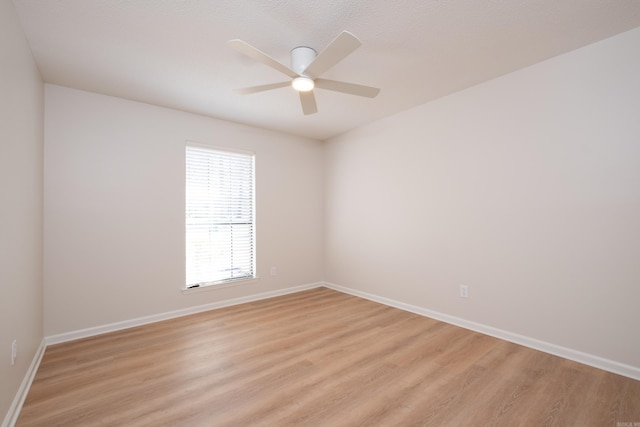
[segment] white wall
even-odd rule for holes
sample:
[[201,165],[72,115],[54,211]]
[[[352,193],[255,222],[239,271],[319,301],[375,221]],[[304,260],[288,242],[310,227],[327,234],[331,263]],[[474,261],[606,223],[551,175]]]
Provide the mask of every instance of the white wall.
[[[43,85],[20,27],[13,6],[9,0],[0,0],[0,421],[5,417],[43,337],[43,271],[42,267],[43,235],[43,171]],[[15,365],[11,365],[11,343],[15,338],[18,344],[18,356]]]
[[[296,137],[153,106],[47,84],[45,91],[45,334],[49,336],[249,295],[322,281],[322,200],[322,144],[318,141]],[[260,280],[252,284],[184,295],[180,291],[184,284],[184,140],[256,151],[257,270]],[[270,266],[278,267],[278,276],[269,277]]]
[[[640,28],[362,127],[326,142],[325,201],[326,281],[562,346],[640,368],[640,114]],[[469,285],[470,299],[461,299],[458,295],[459,284]]]

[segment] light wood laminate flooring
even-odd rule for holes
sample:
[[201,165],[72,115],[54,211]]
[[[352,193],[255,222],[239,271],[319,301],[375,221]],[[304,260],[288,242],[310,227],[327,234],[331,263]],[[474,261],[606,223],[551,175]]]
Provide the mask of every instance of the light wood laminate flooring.
[[294,294],[206,312],[48,347],[22,410],[17,426],[464,426],[612,426],[640,422],[640,382],[414,314],[322,287]]

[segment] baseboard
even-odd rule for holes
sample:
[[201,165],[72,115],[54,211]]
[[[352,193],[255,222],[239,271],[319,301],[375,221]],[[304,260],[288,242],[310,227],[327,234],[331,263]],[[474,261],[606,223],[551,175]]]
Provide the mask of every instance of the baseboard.
[[220,308],[276,297],[306,290],[323,286],[322,282],[308,284],[302,285],[231,299],[187,308],[113,323],[103,325],[49,336],[45,337],[46,345],[56,344],[116,331],[156,322],[189,315]]
[[521,345],[571,360],[600,369],[631,378],[640,381],[640,367],[636,367],[554,344],[518,334],[431,310],[361,291],[327,282],[323,285],[331,289],[370,300],[376,302],[437,320]]
[[2,424],[2,427],[13,427],[16,423],[23,405],[26,398],[45,351],[46,347],[45,339],[43,339],[35,353],[31,363],[8,411]]

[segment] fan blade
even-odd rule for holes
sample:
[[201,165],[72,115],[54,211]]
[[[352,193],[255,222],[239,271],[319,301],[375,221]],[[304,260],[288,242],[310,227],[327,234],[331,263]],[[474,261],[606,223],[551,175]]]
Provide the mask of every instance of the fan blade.
[[251,87],[236,89],[233,91],[239,94],[249,94],[266,91],[274,89],[282,88],[283,87],[289,86],[292,84],[289,82],[282,82],[278,83],[268,84]]
[[313,114],[317,112],[317,107],[313,91],[309,91],[305,92],[299,92],[300,96],[300,99],[303,111],[305,115]]
[[292,78],[299,76],[287,67],[263,52],[241,40],[237,39],[234,39],[227,42],[228,45],[246,56],[264,64]]
[[350,83],[339,81],[323,79],[315,79],[315,86],[319,88],[365,97],[372,98],[376,97],[381,89],[372,87]]
[[340,35],[329,44],[314,60],[304,71],[303,74],[317,77],[335,65],[351,53],[361,45],[361,42],[352,34],[344,30]]

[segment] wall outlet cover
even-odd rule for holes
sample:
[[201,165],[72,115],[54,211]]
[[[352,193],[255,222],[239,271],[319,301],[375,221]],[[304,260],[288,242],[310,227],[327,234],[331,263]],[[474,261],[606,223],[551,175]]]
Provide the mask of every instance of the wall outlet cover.
[[466,285],[460,285],[459,289],[460,291],[460,297],[464,298],[468,298],[469,296],[468,286]]

